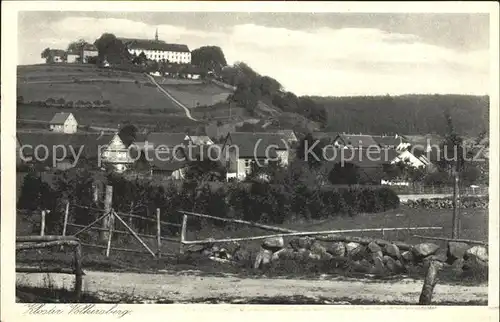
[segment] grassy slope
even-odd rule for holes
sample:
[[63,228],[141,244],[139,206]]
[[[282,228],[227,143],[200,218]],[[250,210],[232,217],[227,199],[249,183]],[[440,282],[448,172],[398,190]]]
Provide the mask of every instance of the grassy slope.
[[208,84],[196,84],[174,85],[162,85],[169,93],[186,106],[190,108],[193,108],[197,106],[211,106],[219,102],[226,100],[231,93],[230,91],[210,83]]
[[[18,95],[22,95],[25,101],[44,100],[51,97],[55,99],[63,98],[67,101],[75,101],[79,100],[90,101],[107,99],[111,101],[112,111],[93,109],[64,109],[73,113],[81,125],[90,125],[106,127],[114,127],[129,122],[142,127],[153,127],[158,124],[162,126],[164,131],[181,131],[194,128],[201,125],[186,118],[183,111],[151,85],[143,74],[109,70],[86,65],[38,65],[34,66],[18,66]],[[62,110],[55,108],[46,108],[34,106],[20,105],[17,110],[17,118],[20,119],[49,121],[53,115]],[[81,81],[88,79],[101,79],[97,82],[73,83],[75,78]],[[39,82],[56,81],[57,83],[24,83],[24,81],[33,82]],[[22,127],[34,127],[19,122]],[[64,81],[67,83],[58,83]]]

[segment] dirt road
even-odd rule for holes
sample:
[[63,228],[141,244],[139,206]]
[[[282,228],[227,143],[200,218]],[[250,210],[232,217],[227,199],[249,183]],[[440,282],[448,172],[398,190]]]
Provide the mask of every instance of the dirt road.
[[[226,299],[230,302],[259,298],[266,298],[304,296],[314,298],[327,298],[333,303],[340,301],[345,302],[359,302],[396,303],[417,304],[423,282],[409,279],[396,281],[378,281],[367,279],[351,279],[335,277],[322,276],[316,279],[298,279],[242,278],[230,275],[220,276],[205,276],[192,272],[184,272],[180,273],[166,272],[155,274],[121,273],[87,271],[84,280],[84,291],[106,298],[110,294],[125,294],[129,297],[140,298],[145,300],[162,301],[168,300],[177,303],[198,302],[211,298]],[[446,303],[464,304],[471,301],[487,303],[488,293],[488,285],[468,286],[438,284],[435,289],[433,300],[433,304]],[[70,289],[74,279],[72,275],[55,274],[51,275],[51,282],[47,278],[47,274],[23,274],[17,273],[17,282],[19,286],[42,286],[48,282],[55,286],[65,286]]]
[[177,100],[160,85],[157,83],[155,79],[151,75],[145,74],[150,80],[153,84],[157,86],[158,90],[162,93],[184,110],[186,117],[190,119],[190,120],[197,121],[196,119],[191,116],[191,112],[190,111],[187,107]]

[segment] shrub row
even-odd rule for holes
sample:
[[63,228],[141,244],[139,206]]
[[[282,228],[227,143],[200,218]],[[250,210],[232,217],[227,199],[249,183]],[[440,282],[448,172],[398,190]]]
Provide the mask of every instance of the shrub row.
[[[453,209],[453,198],[431,198],[433,199],[428,199],[410,200],[405,203],[412,208],[437,209]],[[489,201],[488,196],[474,197],[476,196],[469,196],[460,198],[460,208],[466,208],[488,209],[489,205]]]
[[[50,107],[65,108],[96,108],[94,109],[103,108],[107,108],[111,106],[111,100],[101,100],[87,101],[81,100],[75,101],[67,101],[63,98],[56,99],[52,98],[49,98],[44,101],[29,101],[24,104],[50,108]],[[25,103],[23,102],[18,99],[18,103]]]
[[[239,219],[262,223],[279,224],[287,220],[304,219],[317,219],[343,215],[354,215],[361,212],[371,213],[399,207],[399,197],[388,188],[372,189],[349,189],[322,191],[315,191],[301,185],[291,191],[287,191],[284,186],[261,183],[242,184],[238,183],[230,183],[216,189],[208,185],[200,186],[196,183],[188,182],[179,187],[174,185],[154,186],[148,181],[142,180],[128,181],[121,176],[109,175],[104,179],[99,179],[101,185],[105,182],[113,186],[113,208],[125,213],[133,212],[141,216],[154,217],[156,207],[160,209],[165,221],[181,223],[181,216],[173,215],[179,210],[193,211],[219,217]],[[60,172],[54,176],[54,185],[50,189],[40,180],[36,178],[36,174],[29,174],[25,177],[18,208],[33,210],[42,205],[37,203],[44,199],[43,206],[52,206],[52,217],[58,217],[54,222],[61,224],[65,200],[85,206],[92,205],[92,176],[81,170],[70,170],[79,173],[75,175],[68,171]],[[81,212],[75,210],[73,219],[81,224],[89,223],[99,214],[89,215],[88,209]],[[143,232],[154,232],[155,224],[139,220],[133,222],[134,226]],[[190,219],[190,228],[200,227],[204,224],[203,220]],[[227,225],[223,222],[215,221],[214,225]],[[104,190],[102,186],[99,190]]]

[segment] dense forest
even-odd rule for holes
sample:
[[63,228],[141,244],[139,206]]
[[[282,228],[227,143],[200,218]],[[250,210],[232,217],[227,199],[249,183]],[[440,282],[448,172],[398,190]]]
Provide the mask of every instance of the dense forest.
[[475,136],[481,132],[489,129],[489,96],[453,95],[404,95],[402,96],[343,97],[311,97],[318,105],[322,105],[327,112],[326,129],[331,131],[374,134],[392,134],[396,133],[407,134],[424,134],[431,133],[445,135],[447,130],[445,113],[449,113],[453,120],[455,130],[462,135]]

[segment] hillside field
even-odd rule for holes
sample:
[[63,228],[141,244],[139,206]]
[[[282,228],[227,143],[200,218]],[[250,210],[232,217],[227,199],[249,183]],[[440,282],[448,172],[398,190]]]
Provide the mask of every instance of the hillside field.
[[118,128],[121,125],[129,123],[136,125],[141,129],[147,128],[151,130],[154,129],[160,129],[169,132],[177,132],[192,129],[202,125],[200,122],[195,122],[188,119],[180,109],[173,113],[165,113],[161,110],[122,110],[103,111],[94,109],[62,109],[53,107],[47,108],[25,105],[18,105],[17,112],[18,127],[27,128],[48,128],[48,124],[44,126],[37,123],[35,127],[29,120],[38,120],[48,123],[55,113],[63,111],[71,111],[75,116],[80,125],[86,126]]
[[161,85],[166,90],[176,99],[189,108],[202,107],[211,106],[220,102],[225,102],[231,93],[230,91],[214,84],[200,84],[193,84],[171,85]]
[[109,70],[92,67],[83,67],[79,65],[37,65],[35,66],[23,66],[18,69],[17,95],[23,97],[24,102],[44,101],[50,98],[57,100],[61,98],[67,102],[105,100],[110,100],[112,108],[145,110],[152,109],[175,113],[181,111],[179,107],[163,95],[143,74]]

